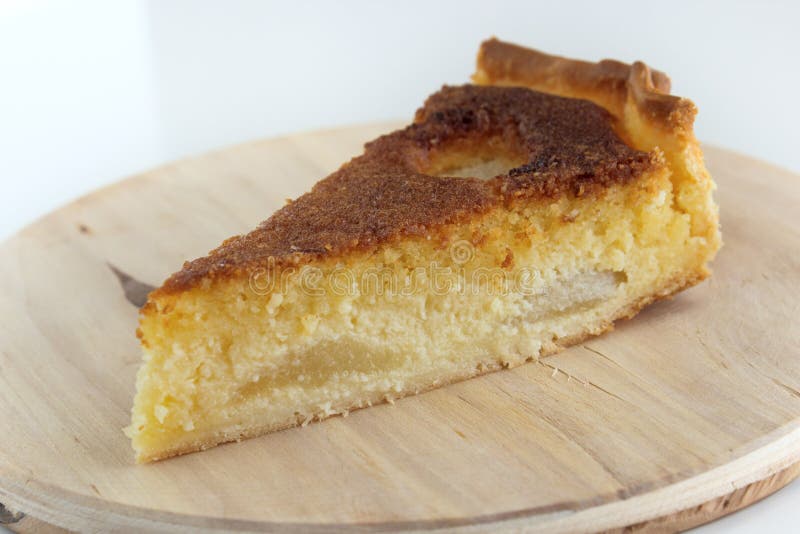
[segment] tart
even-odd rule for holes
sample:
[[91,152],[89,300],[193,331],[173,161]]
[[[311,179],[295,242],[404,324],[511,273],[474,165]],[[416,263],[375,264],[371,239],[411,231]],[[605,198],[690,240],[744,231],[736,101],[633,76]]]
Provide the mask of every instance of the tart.
[[144,351],[129,433],[139,462],[161,459],[321,419],[533,360],[610,329],[616,320],[633,316],[644,306],[697,283],[709,275],[708,264],[721,244],[713,187],[692,129],[696,108],[689,100],[669,95],[669,78],[639,62],[630,65],[614,61],[589,63],[552,56],[493,39],[481,44],[474,84],[445,87],[428,98],[410,125],[368,143],[363,152],[245,235],[230,238],[206,256],[187,263],[154,291],[141,311],[138,333]]

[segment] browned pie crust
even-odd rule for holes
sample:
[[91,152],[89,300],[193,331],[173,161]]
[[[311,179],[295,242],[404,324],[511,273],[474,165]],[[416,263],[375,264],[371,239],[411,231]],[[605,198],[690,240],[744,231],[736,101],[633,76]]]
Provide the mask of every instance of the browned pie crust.
[[[413,124],[368,143],[363,153],[314,186],[312,190],[282,208],[247,235],[230,238],[207,256],[184,264],[183,269],[171,276],[157,293],[170,293],[190,288],[202,279],[225,277],[259,266],[297,264],[381,245],[401,236],[424,235],[437,228],[478,214],[516,198],[551,197],[568,194],[579,196],[633,179],[660,163],[653,154],[632,149],[613,130],[614,117],[601,107],[584,100],[556,96],[523,88],[466,85],[444,88],[432,95],[417,113]],[[425,173],[438,153],[456,145],[463,149],[494,145],[521,158],[522,164],[490,180],[433,176]]]
[[607,59],[594,63],[551,55],[493,38],[482,43],[478,54],[477,71],[473,78],[478,83],[498,85],[506,84],[531,86],[578,98],[590,98],[594,101],[602,101],[604,107],[617,117],[622,115],[624,105],[630,99],[635,103],[640,113],[654,123],[662,125],[676,134],[691,134],[697,109],[691,100],[669,94],[671,85],[669,77],[664,73],[651,68],[639,60],[631,64]]

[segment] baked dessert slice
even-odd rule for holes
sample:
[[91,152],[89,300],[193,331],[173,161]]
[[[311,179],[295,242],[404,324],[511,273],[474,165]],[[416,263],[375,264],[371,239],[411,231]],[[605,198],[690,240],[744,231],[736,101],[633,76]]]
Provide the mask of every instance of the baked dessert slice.
[[230,238],[207,256],[187,263],[152,294],[141,312],[139,333],[144,353],[129,432],[138,461],[151,461],[253,436],[411,394],[540,357],[610,328],[615,319],[631,316],[648,303],[695,284],[710,274],[707,265],[720,245],[712,182],[691,129],[696,109],[690,101],[669,95],[669,79],[641,63],[630,65],[609,61],[594,64],[568,60],[492,40],[481,45],[474,85],[446,87],[430,97],[409,126],[374,140],[356,157],[246,235]]

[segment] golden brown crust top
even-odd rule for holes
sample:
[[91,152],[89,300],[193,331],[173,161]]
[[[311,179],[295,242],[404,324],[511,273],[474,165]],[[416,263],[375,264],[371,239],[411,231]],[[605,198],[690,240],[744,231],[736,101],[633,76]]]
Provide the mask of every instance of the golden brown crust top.
[[594,63],[545,54],[535,50],[508,43],[493,38],[482,43],[478,54],[476,74],[472,77],[476,83],[496,85],[522,85],[540,90],[578,98],[585,98],[597,102],[618,118],[622,118],[624,105],[630,100],[636,105],[641,115],[678,133],[691,133],[696,112],[694,104],[688,99],[670,95],[670,79],[666,74],[650,68],[640,61],[628,64],[613,60],[604,60]]
[[[366,250],[401,236],[423,236],[446,224],[462,221],[519,198],[585,194],[633,179],[656,164],[651,154],[631,149],[612,130],[612,115],[589,101],[554,96],[519,87],[485,87],[469,85],[444,88],[429,98],[411,125],[367,143],[364,154],[351,160],[304,195],[285,206],[247,235],[230,238],[207,256],[186,263],[181,271],[171,276],[157,294],[171,293],[192,287],[201,279],[232,276],[252,268],[298,264],[324,257],[335,258],[356,250]],[[524,163],[490,180],[434,176],[427,173],[439,155],[457,149],[469,154],[492,146]]]

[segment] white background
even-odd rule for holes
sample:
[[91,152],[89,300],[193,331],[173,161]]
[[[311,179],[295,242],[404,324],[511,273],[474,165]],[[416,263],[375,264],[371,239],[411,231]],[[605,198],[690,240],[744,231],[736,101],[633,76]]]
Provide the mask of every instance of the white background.
[[[425,97],[445,83],[464,83],[471,74],[478,42],[492,35],[549,52],[594,60],[608,57],[629,61],[640,59],[672,76],[674,93],[694,99],[700,110],[695,130],[702,141],[731,148],[800,172],[800,96],[800,4],[787,2],[481,2],[300,2],[155,0],[147,1],[0,1],[0,240],[40,215],[96,187],[174,159],[250,139],[310,129],[386,119],[409,118]],[[703,529],[709,532],[797,531],[800,527],[800,485],[796,484],[759,505]]]

